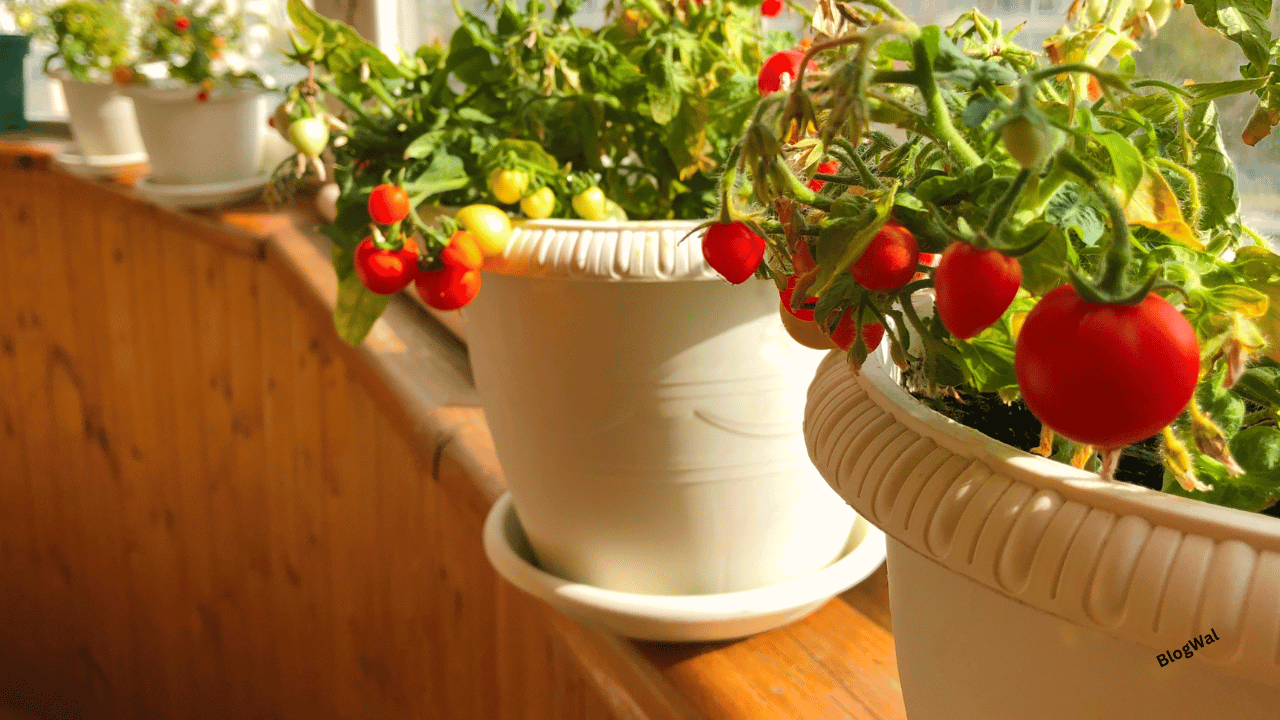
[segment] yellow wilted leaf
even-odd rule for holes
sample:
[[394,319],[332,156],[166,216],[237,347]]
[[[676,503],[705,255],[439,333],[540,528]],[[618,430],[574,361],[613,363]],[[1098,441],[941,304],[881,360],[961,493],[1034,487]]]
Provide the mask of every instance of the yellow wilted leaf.
[[1154,168],[1147,166],[1144,174],[1125,209],[1126,218],[1129,223],[1153,229],[1196,250],[1201,251],[1206,249],[1184,218],[1177,198],[1163,176]]

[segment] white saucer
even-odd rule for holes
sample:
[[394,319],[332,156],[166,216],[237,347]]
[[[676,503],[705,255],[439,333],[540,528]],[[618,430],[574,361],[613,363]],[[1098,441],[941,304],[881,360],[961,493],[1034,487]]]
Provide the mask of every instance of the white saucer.
[[156,203],[171,206],[187,208],[205,208],[228,204],[255,197],[270,180],[269,176],[263,176],[227,182],[193,185],[165,185],[154,182],[149,176],[139,179],[135,185],[136,189]]
[[148,155],[144,152],[119,155],[85,157],[80,154],[77,148],[71,146],[54,155],[54,161],[74,174],[96,177],[109,175],[122,168],[134,165],[144,164],[148,162]]
[[886,550],[885,535],[860,516],[855,523],[844,555],[834,563],[814,573],[764,588],[720,594],[677,596],[644,595],[607,590],[561,579],[538,569],[508,492],[494,504],[484,524],[484,546],[488,559],[500,575],[520,589],[544,601],[566,615],[623,636],[643,640],[670,642],[720,641],[741,638],[790,624],[810,614],[835,596],[865,579],[884,562]]

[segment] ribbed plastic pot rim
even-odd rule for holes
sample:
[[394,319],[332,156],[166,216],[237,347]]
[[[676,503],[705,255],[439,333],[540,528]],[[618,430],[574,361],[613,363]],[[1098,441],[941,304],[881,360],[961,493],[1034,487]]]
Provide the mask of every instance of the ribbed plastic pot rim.
[[[519,589],[550,604],[563,613],[630,638],[658,641],[711,641],[735,639],[797,621],[797,614],[815,610],[829,599],[864,580],[884,562],[886,551],[885,534],[858,516],[842,557],[821,570],[767,587],[743,591],[701,595],[666,596],[621,592],[569,581],[546,572],[535,565],[532,552],[516,515],[510,493],[506,493],[492,506],[484,525],[484,546],[487,557],[497,572]],[[639,635],[634,628],[638,622],[652,629]]]

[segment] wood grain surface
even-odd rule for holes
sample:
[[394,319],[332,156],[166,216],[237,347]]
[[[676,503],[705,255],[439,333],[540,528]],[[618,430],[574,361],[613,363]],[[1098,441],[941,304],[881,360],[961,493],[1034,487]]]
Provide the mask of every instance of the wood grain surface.
[[193,214],[155,208],[124,187],[68,176],[48,163],[50,147],[0,142],[0,706],[58,720],[41,702],[56,697],[76,707],[75,718],[159,720],[305,718],[491,720],[903,718],[882,572],[798,624],[735,643],[675,646],[631,642],[561,617],[496,577],[479,543],[481,522],[503,487],[500,469],[472,385],[464,346],[410,301],[398,297],[363,346],[345,346],[331,331],[335,282],[309,201],[275,212],[255,204]]

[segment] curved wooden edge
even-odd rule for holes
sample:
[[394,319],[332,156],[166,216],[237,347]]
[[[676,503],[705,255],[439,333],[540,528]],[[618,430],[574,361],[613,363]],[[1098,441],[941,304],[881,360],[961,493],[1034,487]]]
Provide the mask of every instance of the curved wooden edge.
[[[747,720],[852,718],[856,720],[900,720],[905,718],[888,619],[883,567],[867,583],[844,594],[804,620],[771,632],[734,642],[676,645],[630,641],[573,621],[544,606],[545,618],[620,720]],[[420,460],[431,464],[433,477],[468,512],[481,521],[505,488],[489,430],[473,386],[465,346],[409,299],[398,296],[361,346],[332,343],[361,374],[361,379],[396,421]],[[319,222],[309,198],[300,198],[288,207],[272,210],[257,202],[195,213],[153,206],[126,186],[84,179],[118,194],[122,202],[143,203],[190,231],[194,239],[233,249],[270,266],[316,316],[331,319],[337,288],[328,255],[328,240],[313,231]],[[52,143],[15,147],[0,140],[0,162],[62,172],[49,159],[59,146]]]

